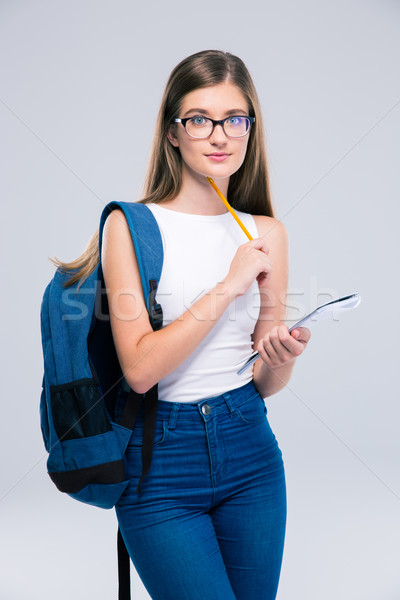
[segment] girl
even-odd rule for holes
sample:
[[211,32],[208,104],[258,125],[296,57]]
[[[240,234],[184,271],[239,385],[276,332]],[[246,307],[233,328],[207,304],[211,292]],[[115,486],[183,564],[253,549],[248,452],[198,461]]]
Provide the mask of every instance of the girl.
[[[126,382],[142,394],[158,383],[159,398],[151,468],[137,494],[136,485],[141,472],[142,414],[138,419],[127,452],[130,485],[116,506],[121,532],[138,573],[153,600],[273,600],[277,594],[284,544],[286,517],[286,489],[282,454],[267,419],[264,399],[281,390],[289,380],[296,359],[304,350],[310,338],[310,329],[300,328],[291,333],[283,322],[288,273],[288,244],[285,226],[274,218],[270,196],[260,108],[251,78],[241,59],[223,51],[202,51],[183,60],[171,73],[161,104],[148,173],[144,200],[158,222],[163,237],[164,265],[156,298],[164,310],[164,328],[153,332],[149,322],[129,230],[121,210],[112,211],[105,224],[102,253],[103,272],[109,301],[111,325],[118,357]],[[255,239],[248,241],[205,177],[212,177]],[[237,376],[238,365],[255,349],[261,354],[254,367]]]

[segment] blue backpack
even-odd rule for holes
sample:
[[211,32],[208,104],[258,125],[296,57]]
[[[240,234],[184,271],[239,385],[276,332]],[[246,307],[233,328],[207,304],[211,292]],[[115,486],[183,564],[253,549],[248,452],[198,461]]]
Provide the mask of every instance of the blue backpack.
[[[45,446],[48,453],[47,471],[59,490],[80,501],[103,508],[110,508],[114,506],[128,485],[124,456],[138,413],[144,413],[144,429],[142,451],[142,472],[137,489],[140,494],[140,484],[150,468],[158,397],[157,385],[144,394],[135,393],[126,383],[118,361],[111,331],[108,302],[100,261],[94,272],[84,282],[78,281],[67,288],[66,284],[73,273],[64,272],[59,268],[45,290],[41,307],[41,328],[44,363],[44,373],[40,405],[40,421]],[[103,228],[108,215],[116,208],[122,209],[128,223],[139,267],[144,295],[151,325],[155,331],[162,326],[162,309],[155,299],[162,268],[163,252],[161,235],[153,214],[145,204],[137,203],[111,202],[102,211],[99,230],[99,249],[101,254]],[[124,561],[128,565],[120,531],[118,535],[119,550],[125,553]],[[124,599],[130,597],[125,585]],[[121,599],[121,564],[119,564]]]

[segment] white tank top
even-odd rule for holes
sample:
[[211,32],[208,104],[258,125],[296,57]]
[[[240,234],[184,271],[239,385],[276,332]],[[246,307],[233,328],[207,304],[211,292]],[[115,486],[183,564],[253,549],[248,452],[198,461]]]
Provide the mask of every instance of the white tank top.
[[[219,215],[197,215],[182,213],[151,203],[147,205],[156,219],[162,235],[164,255],[163,267],[156,299],[163,306],[163,327],[177,319],[201,297],[226,277],[237,247],[249,240],[229,212]],[[170,374],[160,381],[158,386],[160,400],[179,402],[193,402],[212,397],[241,386],[252,380],[252,369],[246,370],[241,376],[237,375],[238,364],[252,353],[251,335],[258,319],[260,304],[258,284],[255,280],[245,295],[239,297],[231,303],[212,329],[190,356]],[[258,238],[255,221],[251,215],[240,211],[236,211],[251,235]]]

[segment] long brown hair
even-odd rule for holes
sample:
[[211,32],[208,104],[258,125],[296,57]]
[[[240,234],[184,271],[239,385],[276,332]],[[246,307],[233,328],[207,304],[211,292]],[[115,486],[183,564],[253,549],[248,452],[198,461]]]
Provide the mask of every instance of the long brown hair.
[[[230,81],[240,89],[247,101],[249,115],[256,118],[251,130],[245,159],[238,171],[231,176],[228,189],[228,198],[231,205],[238,210],[257,215],[274,216],[270,191],[264,136],[264,129],[259,101],[252,79],[245,65],[241,59],[227,52],[216,50],[206,50],[192,55],[184,59],[173,69],[166,86],[158,115],[148,169],[145,182],[144,197],[140,203],[158,203],[175,198],[181,190],[182,183],[181,152],[168,141],[167,134],[174,118],[178,116],[183,98],[190,92],[200,88],[207,87]],[[98,231],[92,237],[84,253],[76,260],[70,263],[63,263],[57,259],[52,261],[62,270],[76,271],[67,284],[71,285],[80,279],[84,280],[92,273],[99,261],[98,244]]]

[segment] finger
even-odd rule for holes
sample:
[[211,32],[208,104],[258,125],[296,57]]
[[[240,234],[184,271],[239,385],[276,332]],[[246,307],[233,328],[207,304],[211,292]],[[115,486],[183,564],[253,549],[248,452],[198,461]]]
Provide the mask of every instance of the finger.
[[299,344],[289,331],[289,327],[286,325],[282,325],[278,327],[278,333],[280,342],[290,354],[294,354],[299,348]]
[[272,361],[276,364],[276,360],[279,359],[281,364],[292,360],[300,355],[303,351],[305,347],[305,344],[297,341],[290,335],[287,325],[282,325],[272,329],[268,335],[268,343],[266,338],[266,344],[271,343],[271,348],[267,346],[269,351],[269,355]]
[[269,248],[266,243],[264,239],[265,238],[256,238],[247,243],[249,244],[254,248],[262,251],[267,254],[269,253]]
[[264,352],[264,357],[267,358],[267,364],[272,367],[275,367],[283,362],[283,360],[279,353],[278,353],[276,348],[272,342],[270,334],[268,334],[267,337],[262,340],[260,344],[261,347]]
[[270,259],[267,255],[260,254],[259,257],[258,264],[260,271],[257,280],[260,283],[271,278],[273,267],[272,261]]
[[259,355],[265,364],[266,363],[270,368],[274,367],[274,365],[271,359],[269,354],[264,345],[262,340],[261,340],[257,348]]
[[291,335],[299,342],[306,343],[308,342],[311,336],[311,332],[309,328],[303,327],[296,327],[295,329],[291,331]]
[[262,287],[266,285],[269,281],[271,278],[271,274],[272,268],[269,270],[263,271],[260,273],[259,274],[256,279],[259,286]]
[[287,328],[284,326],[277,328],[275,332],[273,329],[270,333],[269,340],[274,351],[276,356],[279,358],[280,362],[285,362],[293,358],[296,349],[293,344],[290,344],[289,336],[287,334]]

